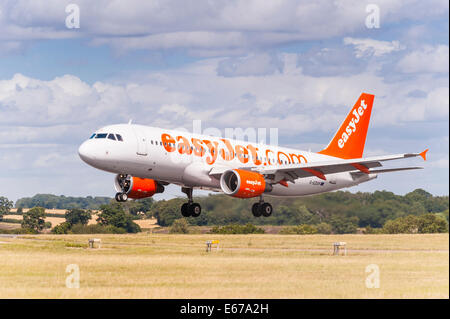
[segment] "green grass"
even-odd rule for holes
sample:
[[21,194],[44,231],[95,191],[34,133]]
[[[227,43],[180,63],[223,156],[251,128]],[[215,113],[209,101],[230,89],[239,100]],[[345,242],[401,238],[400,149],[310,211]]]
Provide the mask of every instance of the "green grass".
[[[16,238],[0,238],[0,298],[449,298],[449,234],[401,235],[182,235],[142,233],[134,235],[32,235]],[[66,268],[70,264],[77,264],[80,270],[80,289],[65,288]],[[365,270],[369,264],[378,264],[380,271],[380,288],[367,288],[365,284],[367,274]],[[346,241],[349,251],[347,256],[332,256],[332,243],[336,241]],[[220,250],[207,253],[205,242],[212,239],[220,239]],[[94,237],[103,239],[101,249],[87,249],[87,240]]]

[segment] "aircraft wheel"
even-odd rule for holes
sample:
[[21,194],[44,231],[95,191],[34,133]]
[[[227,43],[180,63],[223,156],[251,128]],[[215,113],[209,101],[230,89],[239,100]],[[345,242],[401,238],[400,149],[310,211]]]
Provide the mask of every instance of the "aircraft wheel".
[[184,203],[181,207],[181,213],[183,217],[189,217],[191,216],[189,208],[189,204],[188,203]]
[[273,211],[272,205],[269,203],[266,203],[262,204],[260,209],[264,217],[270,217]]
[[261,209],[261,205],[258,203],[254,203],[252,207],[252,213],[254,217],[260,217],[262,213]]
[[191,216],[194,217],[198,217],[201,213],[201,207],[198,203],[194,203],[190,205],[188,210],[189,210]]
[[127,201],[128,197],[127,194],[123,193],[116,193],[115,198],[117,202],[123,202]]

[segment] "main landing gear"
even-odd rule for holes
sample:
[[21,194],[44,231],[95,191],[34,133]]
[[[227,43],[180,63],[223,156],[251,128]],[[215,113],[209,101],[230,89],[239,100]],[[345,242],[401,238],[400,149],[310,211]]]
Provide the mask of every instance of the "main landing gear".
[[188,197],[188,202],[183,204],[181,207],[181,212],[182,216],[187,217],[198,217],[201,213],[201,207],[198,203],[194,203],[192,197],[193,188],[188,188],[182,187],[182,192],[186,194]]
[[264,202],[264,201],[261,195],[259,202],[253,204],[252,209],[252,214],[256,217],[265,216],[263,217],[268,217],[272,215],[273,209],[271,204],[269,203]]

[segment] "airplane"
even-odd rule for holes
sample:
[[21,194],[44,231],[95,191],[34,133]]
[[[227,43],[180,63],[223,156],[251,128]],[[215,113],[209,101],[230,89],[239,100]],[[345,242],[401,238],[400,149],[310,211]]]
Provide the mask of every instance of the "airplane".
[[381,173],[418,169],[423,167],[380,168],[383,162],[419,156],[426,160],[427,149],[420,153],[411,153],[366,157],[362,157],[374,99],[374,94],[362,93],[333,137],[326,148],[318,152],[303,151],[290,148],[253,143],[243,141],[133,124],[120,124],[107,126],[99,129],[79,147],[78,154],[83,161],[95,168],[116,174],[114,186],[117,192],[114,198],[119,202],[148,197],[164,192],[165,186],[172,184],[180,186],[183,193],[187,195],[188,201],[181,206],[181,215],[185,217],[198,217],[201,213],[201,206],[193,201],[193,189],[202,189],[222,192],[227,195],[238,198],[259,198],[252,206],[252,214],[256,217],[269,217],[273,212],[272,204],[264,201],[264,196],[288,196],[293,197],[317,194],[354,186],[374,179]]

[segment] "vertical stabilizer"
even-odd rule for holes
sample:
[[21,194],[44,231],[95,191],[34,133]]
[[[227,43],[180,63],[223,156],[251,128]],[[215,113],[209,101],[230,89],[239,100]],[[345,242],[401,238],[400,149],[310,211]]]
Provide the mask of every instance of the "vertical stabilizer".
[[345,159],[360,158],[362,157],[371,114],[374,97],[372,94],[362,93],[342,124],[327,147],[318,153]]

